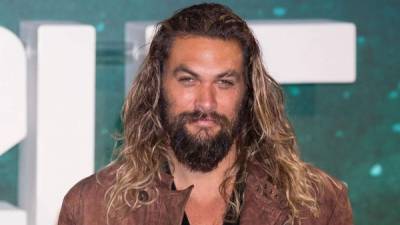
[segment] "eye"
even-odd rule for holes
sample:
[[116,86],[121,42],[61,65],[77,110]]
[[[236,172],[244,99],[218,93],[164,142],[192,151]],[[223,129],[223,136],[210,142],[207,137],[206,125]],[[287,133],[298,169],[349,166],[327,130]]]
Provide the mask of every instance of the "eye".
[[234,86],[234,82],[230,80],[226,79],[222,79],[218,81],[218,85],[222,88],[229,88],[233,86]]
[[186,86],[190,86],[194,84],[195,80],[193,77],[180,77],[179,79],[178,77],[178,82]]

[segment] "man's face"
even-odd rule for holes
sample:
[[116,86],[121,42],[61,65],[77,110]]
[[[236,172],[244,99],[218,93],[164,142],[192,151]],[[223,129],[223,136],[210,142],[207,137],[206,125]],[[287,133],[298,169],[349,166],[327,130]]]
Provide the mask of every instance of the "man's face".
[[171,145],[177,159],[192,170],[196,171],[207,172],[217,167],[219,162],[226,156],[240,128],[240,120],[239,115],[246,90],[243,72],[243,55],[240,46],[236,41],[196,36],[176,37],[171,47],[169,56],[164,65],[162,84],[162,116],[163,124],[170,137]]

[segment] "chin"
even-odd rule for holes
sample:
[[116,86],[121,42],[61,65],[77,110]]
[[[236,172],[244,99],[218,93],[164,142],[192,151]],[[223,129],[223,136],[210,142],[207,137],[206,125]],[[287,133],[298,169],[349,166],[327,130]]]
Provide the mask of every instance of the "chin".
[[212,139],[216,137],[219,131],[219,129],[205,127],[203,128],[199,128],[187,129],[189,135],[190,135],[193,137],[195,137],[202,140],[208,140]]

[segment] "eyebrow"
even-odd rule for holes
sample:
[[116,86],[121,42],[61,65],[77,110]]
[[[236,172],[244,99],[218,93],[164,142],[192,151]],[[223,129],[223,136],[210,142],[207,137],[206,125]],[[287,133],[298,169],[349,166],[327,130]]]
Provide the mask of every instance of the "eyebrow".
[[[185,65],[181,64],[174,69],[173,73],[175,76],[180,72],[188,73],[189,74],[196,78],[199,78],[200,76],[200,75],[189,68]],[[225,77],[234,77],[234,78],[239,80],[240,78],[240,74],[236,71],[232,69],[230,69],[228,70],[223,72],[216,75],[218,79]]]
[[186,66],[182,64],[179,65],[179,66],[174,69],[173,73],[175,76],[180,72],[188,73],[189,74],[195,77],[195,78],[199,78],[197,77],[201,76],[197,73],[193,71]]

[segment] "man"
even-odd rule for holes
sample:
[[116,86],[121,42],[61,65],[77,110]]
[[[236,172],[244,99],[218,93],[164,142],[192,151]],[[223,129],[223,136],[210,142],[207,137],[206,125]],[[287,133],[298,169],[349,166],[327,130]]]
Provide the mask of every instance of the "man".
[[59,219],[59,225],[102,225],[111,224],[127,225],[180,224],[204,225],[240,224],[244,225],[319,224],[341,225],[352,224],[352,215],[346,187],[340,182],[300,160],[293,130],[285,115],[283,97],[280,87],[268,74],[263,66],[259,47],[253,35],[245,22],[226,7],[218,4],[200,4],[183,9],[159,24],[147,56],[127,97],[123,110],[124,144],[116,160],[110,165],[96,174],[83,180],[73,187],[65,197]]

